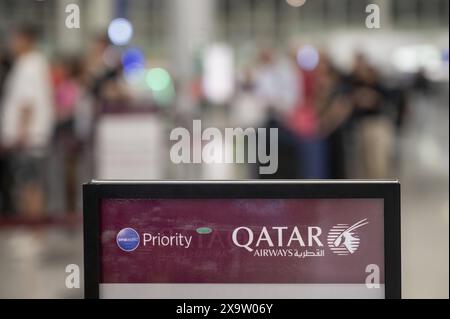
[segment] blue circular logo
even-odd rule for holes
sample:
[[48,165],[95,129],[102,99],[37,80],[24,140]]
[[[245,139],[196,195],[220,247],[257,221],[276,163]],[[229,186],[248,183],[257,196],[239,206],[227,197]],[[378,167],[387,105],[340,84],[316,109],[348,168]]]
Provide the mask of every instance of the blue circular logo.
[[132,228],[125,228],[121,230],[120,230],[117,235],[116,240],[118,247],[124,251],[125,251],[129,252],[134,250],[138,247],[140,242],[140,238],[138,232]]

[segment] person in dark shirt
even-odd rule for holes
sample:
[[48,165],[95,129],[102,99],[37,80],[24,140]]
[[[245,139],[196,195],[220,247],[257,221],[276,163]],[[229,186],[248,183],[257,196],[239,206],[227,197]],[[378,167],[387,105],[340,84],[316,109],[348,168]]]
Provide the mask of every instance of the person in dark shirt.
[[[12,208],[11,195],[9,190],[11,189],[11,181],[12,177],[8,168],[8,161],[7,154],[4,150],[0,149],[0,215],[5,214],[11,212]],[[5,82],[11,68],[12,62],[8,53],[4,46],[2,41],[0,39],[0,101],[3,99],[4,92],[5,88]],[[2,105],[0,102],[0,106]],[[1,115],[1,109],[0,112]]]
[[7,75],[8,75],[10,70],[12,66],[12,59],[10,54],[4,41],[0,37],[0,100],[3,96]]
[[389,117],[387,95],[387,90],[383,87],[382,82],[375,68],[371,66],[365,57],[361,54],[357,54],[355,58],[354,67],[352,72],[346,81],[347,88],[353,111],[352,112],[351,121],[354,145],[353,150],[353,162],[354,172],[353,177],[358,178],[382,179],[390,176],[391,159],[393,150],[393,145],[394,129],[392,121]]

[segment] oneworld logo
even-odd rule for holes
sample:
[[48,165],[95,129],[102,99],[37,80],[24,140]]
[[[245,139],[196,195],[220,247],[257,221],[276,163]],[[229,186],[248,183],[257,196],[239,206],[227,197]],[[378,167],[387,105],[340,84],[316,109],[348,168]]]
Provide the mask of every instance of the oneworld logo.
[[131,228],[125,228],[121,230],[118,233],[116,237],[116,241],[119,248],[123,250],[128,252],[133,251],[138,247],[140,242],[140,238],[139,234],[135,229]]
[[343,256],[355,253],[358,249],[360,244],[360,239],[358,234],[357,229],[368,224],[367,218],[362,220],[361,220],[352,225],[346,224],[338,224],[332,227],[328,233],[327,240],[328,246],[332,252],[338,255],[343,255]]

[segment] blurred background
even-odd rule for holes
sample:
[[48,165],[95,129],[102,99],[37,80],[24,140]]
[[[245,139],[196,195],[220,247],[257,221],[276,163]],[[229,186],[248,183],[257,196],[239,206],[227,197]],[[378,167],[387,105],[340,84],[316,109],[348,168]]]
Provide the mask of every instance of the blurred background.
[[[83,298],[83,290],[65,288],[66,264],[82,264],[81,184],[92,179],[221,179],[276,178],[308,179],[387,178],[399,179],[402,184],[402,264],[403,294],[405,298],[448,298],[449,187],[449,0],[169,0],[0,0],[0,298]],[[193,119],[201,119],[203,127],[277,127],[279,131],[279,166],[276,174],[259,176],[256,164],[172,164],[169,157],[171,129],[179,126],[191,128]],[[374,3],[380,7],[380,28],[368,28],[366,6]]]

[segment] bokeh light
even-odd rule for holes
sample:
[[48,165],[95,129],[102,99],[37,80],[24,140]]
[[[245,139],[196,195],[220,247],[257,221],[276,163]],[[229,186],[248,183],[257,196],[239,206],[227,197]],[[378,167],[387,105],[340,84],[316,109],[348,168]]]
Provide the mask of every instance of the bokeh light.
[[146,82],[150,89],[155,92],[162,91],[171,85],[171,79],[170,75],[165,69],[161,68],[151,68],[147,73],[146,78]]
[[128,44],[131,39],[133,35],[133,28],[131,23],[126,19],[122,18],[118,18],[111,21],[108,28],[108,35],[111,42],[116,45],[120,46]]
[[317,49],[310,45],[305,45],[298,50],[297,57],[297,62],[301,69],[305,70],[306,71],[311,71],[315,69],[319,63],[320,58]]
[[139,66],[144,67],[145,63],[145,57],[143,52],[138,48],[128,48],[122,55],[122,62],[123,66],[125,69],[129,67]]
[[303,6],[306,2],[306,0],[286,0],[287,3],[291,6],[295,7],[299,7]]
[[146,74],[145,65],[145,57],[143,52],[138,48],[128,48],[122,55],[121,59],[124,73],[124,77],[126,81],[130,84],[134,85],[138,85],[142,83],[145,78],[145,72]]
[[449,63],[449,49],[447,48],[445,49],[444,49],[442,54],[442,58],[445,63]]

